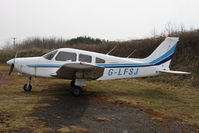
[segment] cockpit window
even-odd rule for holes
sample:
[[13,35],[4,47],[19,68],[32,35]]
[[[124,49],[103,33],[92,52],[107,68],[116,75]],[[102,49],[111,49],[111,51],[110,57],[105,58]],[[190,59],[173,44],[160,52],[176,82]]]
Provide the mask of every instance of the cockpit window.
[[58,61],[76,61],[76,57],[77,57],[76,53],[66,52],[60,51],[56,57],[55,60]]
[[49,60],[50,60],[54,57],[57,52],[57,51],[58,50],[54,51],[48,53],[43,56],[45,58]]

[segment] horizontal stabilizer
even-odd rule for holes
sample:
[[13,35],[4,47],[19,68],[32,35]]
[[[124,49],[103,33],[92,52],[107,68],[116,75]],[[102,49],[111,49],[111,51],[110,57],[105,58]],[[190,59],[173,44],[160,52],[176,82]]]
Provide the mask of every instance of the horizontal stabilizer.
[[169,73],[174,74],[192,74],[190,72],[186,72],[178,71],[166,70],[159,70],[159,72]]

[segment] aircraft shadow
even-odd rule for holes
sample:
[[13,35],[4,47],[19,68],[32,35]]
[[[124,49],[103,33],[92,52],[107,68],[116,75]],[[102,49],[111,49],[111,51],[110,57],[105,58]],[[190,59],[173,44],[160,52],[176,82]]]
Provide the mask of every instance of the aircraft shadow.
[[66,86],[66,84],[60,84],[52,85],[51,83],[51,87],[50,85],[47,90],[43,90],[41,93],[45,95],[45,94],[53,98],[53,100],[48,99],[43,101],[43,103],[48,104],[50,106],[37,108],[33,115],[40,118],[46,122],[48,127],[52,128],[52,129],[56,130],[62,125],[67,126],[72,125],[76,125],[80,124],[82,116],[88,107],[89,105],[89,96],[85,94],[79,97],[72,96],[70,93],[69,86]]

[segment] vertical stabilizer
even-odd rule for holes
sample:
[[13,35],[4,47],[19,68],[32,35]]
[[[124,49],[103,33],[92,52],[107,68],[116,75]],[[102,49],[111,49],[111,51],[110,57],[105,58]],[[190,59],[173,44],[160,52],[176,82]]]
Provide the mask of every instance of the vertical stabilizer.
[[149,63],[157,65],[163,69],[169,69],[169,66],[174,53],[175,49],[177,45],[177,43],[179,40],[179,38],[175,37],[167,37],[154,51],[151,55],[144,59],[147,62],[151,62]]

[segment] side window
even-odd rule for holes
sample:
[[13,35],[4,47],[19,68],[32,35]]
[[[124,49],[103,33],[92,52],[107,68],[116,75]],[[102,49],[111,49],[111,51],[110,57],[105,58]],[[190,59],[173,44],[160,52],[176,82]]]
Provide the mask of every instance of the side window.
[[91,63],[92,59],[92,57],[88,55],[86,55],[80,54],[79,57],[79,61]]
[[54,57],[57,52],[57,51],[58,50],[54,51],[48,53],[43,56],[45,58],[49,60],[50,60]]
[[96,57],[96,63],[105,63],[105,60],[100,58]]
[[68,61],[68,60],[72,61],[76,61],[76,57],[77,57],[76,53],[73,53],[60,51],[56,57],[55,60],[58,61]]

